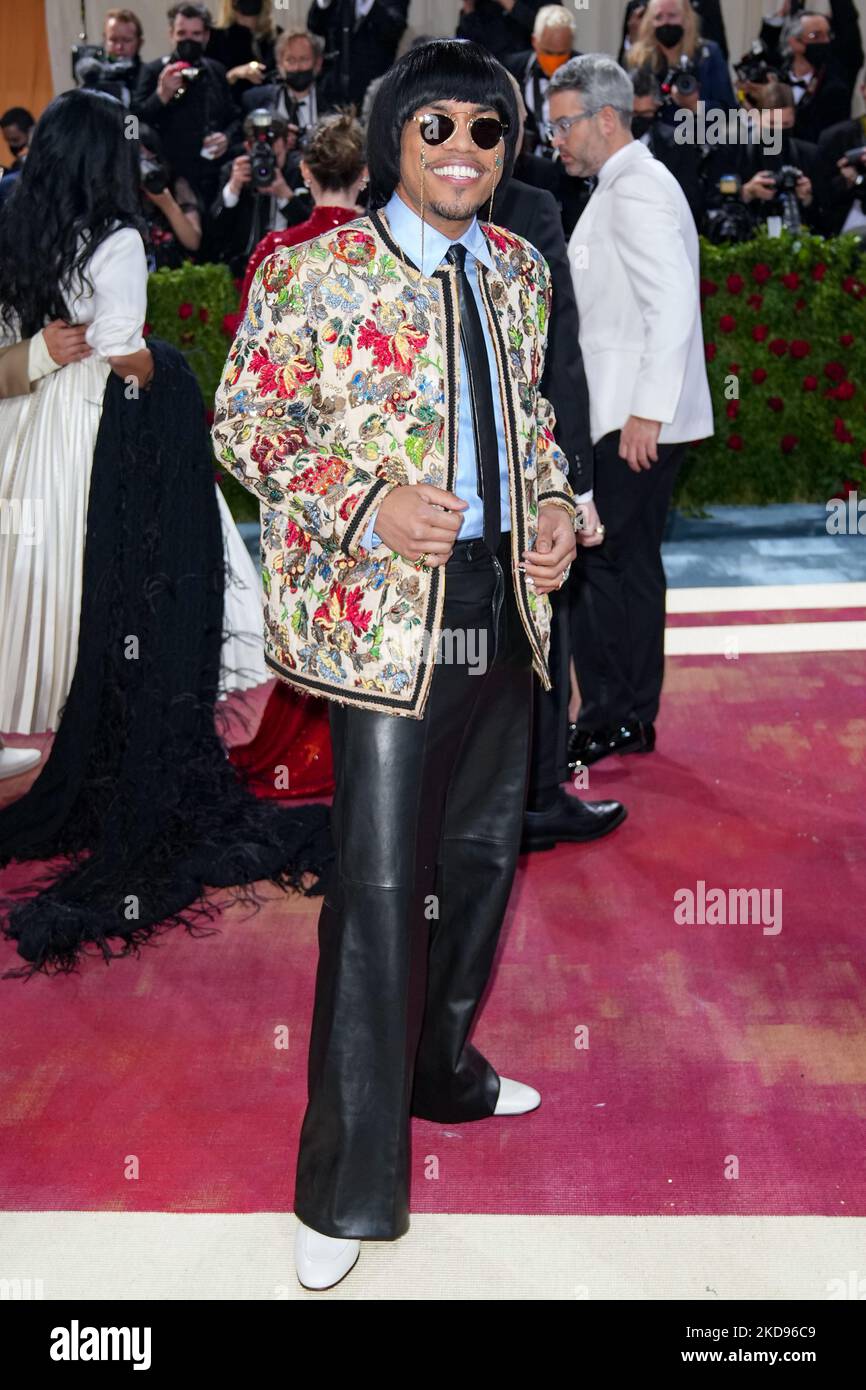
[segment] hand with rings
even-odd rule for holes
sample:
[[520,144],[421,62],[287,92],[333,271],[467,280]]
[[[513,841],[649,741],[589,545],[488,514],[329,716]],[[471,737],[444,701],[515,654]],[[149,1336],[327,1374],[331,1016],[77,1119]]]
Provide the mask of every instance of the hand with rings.
[[605,538],[605,528],[599,518],[597,510],[593,501],[588,501],[577,504],[578,510],[582,515],[584,520],[584,526],[576,531],[577,544],[585,548],[601,545]]

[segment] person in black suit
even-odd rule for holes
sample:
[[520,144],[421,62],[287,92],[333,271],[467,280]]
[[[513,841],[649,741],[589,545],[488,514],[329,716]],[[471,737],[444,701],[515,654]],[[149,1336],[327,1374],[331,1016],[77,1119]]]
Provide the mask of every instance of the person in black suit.
[[211,27],[210,13],[203,4],[174,4],[168,12],[172,53],[143,65],[133,102],[133,113],[160,134],[167,159],[175,174],[185,177],[206,207],[216,194],[219,176],[218,160],[237,136],[239,128],[238,116],[222,65],[204,56]]
[[[556,418],[555,437],[569,463],[569,481],[578,499],[591,503],[594,467],[586,375],[579,340],[579,321],[559,209],[553,193],[521,181],[512,174],[501,179],[493,199],[491,222],[524,237],[543,254],[551,273],[552,298],[545,365],[541,388],[553,406]],[[570,684],[570,646],[569,585],[551,595],[552,613],[550,668],[553,685],[548,693],[536,687],[533,711],[533,737],[527,805],[524,820],[522,852],[545,848],[561,841],[577,842],[597,836],[604,818],[619,819],[619,803],[584,803],[562,791],[561,784],[569,779],[567,749]],[[576,534],[592,539],[597,521],[594,504],[587,509],[588,532]],[[522,126],[526,109],[517,80],[512,76]],[[548,160],[534,161],[549,166]]]
[[850,118],[851,100],[858,72],[864,61],[864,54],[858,14],[853,0],[831,0],[831,17],[807,10],[781,24],[780,19],[764,21],[760,34],[772,62],[778,62],[784,79],[792,88],[796,105],[795,137],[817,144],[823,131],[830,126]]
[[307,16],[307,28],[324,39],[326,68],[322,93],[333,106],[351,103],[360,111],[366,89],[370,81],[388,71],[395,60],[397,49],[406,27],[409,0],[373,0],[370,6],[362,0],[313,0]]
[[456,37],[475,40],[502,62],[510,54],[527,49],[541,0],[462,0],[460,16],[455,33]]
[[[854,162],[844,158],[847,152],[866,148],[866,114],[854,119],[836,124],[823,132],[818,145],[818,158],[826,188],[826,232],[830,235],[866,227],[866,157],[862,156]],[[866,104],[866,72],[860,86],[861,96]]]
[[758,88],[757,108],[765,114],[765,121],[771,112],[782,126],[781,148],[775,153],[764,140],[741,146],[739,170],[742,181],[741,198],[749,207],[756,224],[765,221],[767,217],[781,212],[775,181],[776,173],[786,165],[800,170],[795,191],[802,223],[819,234],[825,231],[824,208],[826,194],[817,145],[797,137],[793,96],[790,86],[781,82],[770,82]]
[[678,181],[688,202],[698,228],[702,225],[703,207],[700,172],[701,168],[701,153],[698,145],[677,143],[673,130],[656,119],[662,104],[661,90],[657,78],[649,69],[639,68],[630,73],[635,96],[631,131],[635,138],[645,144],[655,158],[665,165]]
[[523,147],[527,152],[549,159],[553,152],[545,134],[547,116],[545,99],[548,83],[556,69],[580,52],[576,47],[576,22],[574,14],[562,6],[546,5],[538,12],[531,36],[531,47],[507,56],[502,61],[507,70],[517,79],[526,111],[526,117]]
[[272,71],[275,65],[275,45],[280,29],[273,19],[272,0],[221,0],[217,26],[212,29],[208,45],[208,56],[225,66],[227,79],[236,103],[241,106],[243,96],[262,85],[265,74]]
[[[211,206],[207,247],[208,257],[227,263],[236,279],[242,277],[251,253],[268,232],[294,226],[308,219],[312,211],[311,197],[306,189],[296,193],[287,178],[288,146],[288,126],[283,116],[263,109],[244,118],[244,151],[225,163],[220,171],[221,187]],[[253,180],[250,156],[254,149],[259,132],[265,133],[276,159],[276,172],[273,181],[265,187],[257,188]]]

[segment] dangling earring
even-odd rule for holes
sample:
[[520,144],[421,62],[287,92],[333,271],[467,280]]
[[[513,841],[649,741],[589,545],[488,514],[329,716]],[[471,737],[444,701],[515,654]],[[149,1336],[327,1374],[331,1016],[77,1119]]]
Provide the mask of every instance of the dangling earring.
[[[498,180],[494,180],[492,184],[488,212],[488,224],[492,224],[492,209],[495,190],[498,184]],[[497,155],[494,167],[498,169],[502,164],[502,160],[501,156]]]
[[421,179],[421,265],[420,269],[423,276],[424,272],[424,214],[425,206],[424,183],[424,173],[426,166],[426,160],[423,148],[420,153]]

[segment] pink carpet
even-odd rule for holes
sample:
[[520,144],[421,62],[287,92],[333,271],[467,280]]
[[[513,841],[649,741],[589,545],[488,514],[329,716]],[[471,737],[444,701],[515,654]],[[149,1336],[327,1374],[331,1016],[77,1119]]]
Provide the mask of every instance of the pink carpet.
[[[622,798],[631,813],[623,828],[595,846],[567,847],[521,859],[491,991],[473,1039],[500,1071],[538,1086],[544,1102],[534,1115],[449,1127],[414,1121],[412,1208],[427,1212],[866,1215],[866,976],[863,929],[866,654],[846,653],[670,659],[657,753],[594,767],[589,796]],[[219,934],[201,940],[171,930],[135,959],[89,963],[78,976],[0,982],[5,1038],[0,1076],[0,1200],[5,1208],[248,1212],[291,1209],[296,1145],[305,1099],[306,1042],[312,999],[319,900],[277,898],[258,916],[224,913]],[[781,889],[783,930],[768,936],[759,924],[685,926],[674,920],[674,894],[700,882],[711,888]],[[11,943],[1,942],[0,970],[19,963]]]

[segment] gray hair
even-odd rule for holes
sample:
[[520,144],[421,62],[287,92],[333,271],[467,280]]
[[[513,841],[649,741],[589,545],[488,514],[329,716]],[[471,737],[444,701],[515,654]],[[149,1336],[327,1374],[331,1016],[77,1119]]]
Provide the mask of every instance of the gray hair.
[[782,26],[779,43],[780,54],[784,59],[789,61],[794,55],[790,45],[791,38],[800,39],[803,26],[807,20],[817,18],[826,19],[832,26],[832,22],[827,15],[817,10],[806,9],[793,17],[785,20]]
[[626,71],[610,56],[600,53],[591,53],[574,57],[557,69],[550,81],[547,91],[547,96],[552,96],[556,91],[573,90],[581,96],[584,109],[587,113],[596,114],[608,105],[616,110],[623,126],[629,128],[634,106],[634,94],[631,79]]

